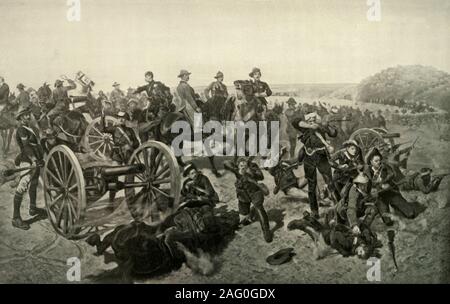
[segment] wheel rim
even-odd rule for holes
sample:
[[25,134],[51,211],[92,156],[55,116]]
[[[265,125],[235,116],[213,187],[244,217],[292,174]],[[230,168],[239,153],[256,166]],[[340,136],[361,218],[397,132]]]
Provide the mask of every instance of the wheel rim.
[[[108,159],[111,153],[113,146],[113,139],[111,134],[100,131],[101,129],[101,117],[97,117],[89,124],[86,130],[84,141],[84,146],[88,152],[92,153],[94,157],[99,160],[103,160]],[[119,123],[116,118],[110,116],[106,116],[105,119],[106,126],[109,127]]]
[[365,155],[371,148],[375,147],[379,148],[385,144],[385,142],[381,135],[376,131],[368,128],[364,128],[358,130],[351,135],[350,138],[354,140],[359,144],[362,151]]
[[44,181],[44,193],[46,206],[50,221],[56,232],[68,238],[70,238],[76,231],[75,227],[83,218],[86,204],[85,185],[81,167],[74,153],[66,146],[61,145],[55,147],[50,151],[45,164],[43,177]]
[[125,196],[129,210],[134,219],[139,220],[151,225],[158,224],[177,209],[179,203],[181,186],[181,180],[180,171],[174,155],[170,148],[166,145],[162,143],[154,141],[148,141],[136,150],[131,157],[129,164],[143,164],[146,168],[144,173],[140,174],[126,176],[126,182],[145,182],[148,186],[125,189]]

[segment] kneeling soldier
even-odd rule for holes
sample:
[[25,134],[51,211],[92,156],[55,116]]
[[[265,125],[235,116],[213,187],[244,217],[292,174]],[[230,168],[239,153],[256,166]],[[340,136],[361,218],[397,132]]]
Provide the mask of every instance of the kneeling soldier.
[[265,185],[257,182],[264,179],[263,173],[256,163],[254,163],[243,157],[238,159],[236,163],[228,161],[224,162],[224,167],[235,174],[237,181],[235,182],[236,192],[238,200],[239,211],[241,219],[241,223],[245,225],[251,223],[251,212],[250,208],[252,204],[260,223],[263,232],[264,238],[269,244],[273,239],[270,229],[268,216],[263,206],[264,200],[264,196],[268,194],[268,190]]

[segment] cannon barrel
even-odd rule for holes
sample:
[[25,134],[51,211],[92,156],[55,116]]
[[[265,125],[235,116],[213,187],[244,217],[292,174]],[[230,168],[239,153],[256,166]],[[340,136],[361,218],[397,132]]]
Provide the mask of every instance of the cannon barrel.
[[134,164],[132,165],[117,166],[111,167],[103,167],[101,170],[101,175],[103,178],[120,176],[123,175],[133,174],[137,174],[141,173],[145,171],[145,166],[142,164]]

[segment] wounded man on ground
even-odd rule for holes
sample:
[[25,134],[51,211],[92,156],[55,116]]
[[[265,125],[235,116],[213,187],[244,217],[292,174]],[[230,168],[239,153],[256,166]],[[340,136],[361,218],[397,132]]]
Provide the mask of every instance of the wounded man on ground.
[[291,221],[287,226],[289,230],[299,229],[305,232],[313,239],[315,246],[314,254],[316,259],[324,258],[327,254],[331,253],[332,249],[336,250],[345,257],[353,256],[357,256],[362,259],[367,259],[371,257],[379,257],[378,248],[382,247],[381,242],[377,239],[377,235],[367,226],[362,223],[358,225],[360,233],[356,234],[352,228],[346,225],[337,223],[334,219],[334,210],[331,209],[324,220],[318,220],[313,217],[307,212],[304,213],[304,218]]

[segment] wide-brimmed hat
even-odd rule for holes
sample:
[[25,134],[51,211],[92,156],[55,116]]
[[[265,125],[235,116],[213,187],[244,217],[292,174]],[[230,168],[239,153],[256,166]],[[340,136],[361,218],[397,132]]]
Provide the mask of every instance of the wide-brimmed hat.
[[122,118],[126,118],[124,119],[129,120],[130,116],[129,118],[129,114],[123,111],[120,111],[117,113],[117,117]]
[[266,258],[266,262],[270,264],[271,265],[280,265],[290,261],[295,254],[293,251],[295,249],[291,248],[284,248],[286,249],[282,249]]
[[382,159],[383,157],[381,153],[378,149],[379,148],[374,147],[369,150],[369,151],[366,155],[365,160],[366,164],[370,165],[371,159],[372,161],[373,157],[378,156]]
[[351,139],[344,141],[343,146],[343,147],[354,146],[357,148],[360,148],[359,144],[354,140],[352,139]]
[[127,102],[127,106],[131,104],[131,103],[135,103],[137,106],[139,103],[139,101],[137,99],[133,98],[129,99]]
[[197,167],[192,163],[188,163],[190,164],[187,164],[183,171],[183,177],[187,177],[190,172],[190,171],[194,170],[197,171]]
[[181,78],[182,76],[186,75],[190,75],[191,73],[186,70],[182,69],[177,77]]
[[260,73],[261,75],[261,71],[260,69],[255,67],[256,68],[253,68],[251,72],[249,74],[250,77],[254,77],[252,76],[256,73]]
[[296,105],[297,104],[296,100],[292,97],[290,97],[287,101],[286,103],[289,105],[292,104]]
[[433,170],[430,168],[421,168],[420,171],[420,175],[422,176],[426,176],[431,174]]
[[339,109],[335,106],[332,106],[330,110],[330,111],[332,114],[336,114],[339,113]]
[[20,83],[17,85],[17,89],[23,89],[26,87],[21,83]]
[[117,82],[114,82],[112,86],[114,87],[119,86],[121,85]]
[[63,84],[65,82],[61,81],[63,80],[57,79],[55,82],[54,86],[57,87]]
[[360,184],[367,184],[369,182],[369,178],[368,177],[364,172],[360,172],[353,180],[353,183]]
[[218,71],[216,75],[216,76],[213,77],[217,79],[225,76],[224,75],[221,71]]
[[311,112],[305,115],[305,121],[308,121],[314,118],[320,118],[320,116],[316,113],[318,112]]
[[19,120],[21,116],[25,115],[23,114],[31,113],[31,109],[28,107],[19,107],[17,114],[15,116],[16,120]]

